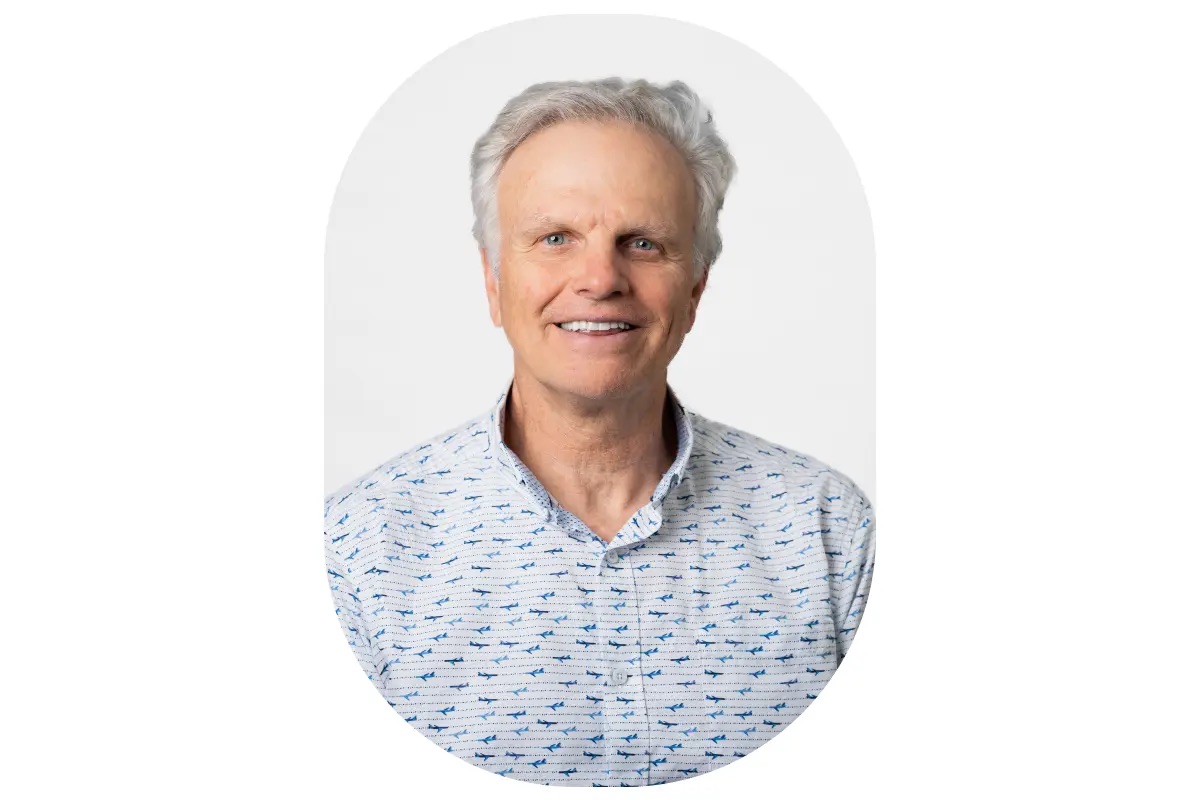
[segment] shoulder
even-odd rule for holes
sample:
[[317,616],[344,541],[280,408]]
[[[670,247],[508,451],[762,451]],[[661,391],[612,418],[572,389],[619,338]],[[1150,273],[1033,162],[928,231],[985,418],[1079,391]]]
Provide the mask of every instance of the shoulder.
[[722,460],[726,466],[733,463],[749,464],[765,479],[777,481],[784,486],[789,499],[795,507],[820,508],[822,515],[843,512],[859,517],[869,512],[871,504],[865,492],[849,475],[822,459],[802,450],[770,440],[743,429],[691,412],[694,432],[693,458]]
[[411,498],[422,495],[422,487],[427,479],[452,466],[462,464],[483,453],[487,445],[486,427],[489,415],[484,414],[427,437],[343,484],[324,497],[325,531],[361,524],[363,519],[382,510],[412,506]]

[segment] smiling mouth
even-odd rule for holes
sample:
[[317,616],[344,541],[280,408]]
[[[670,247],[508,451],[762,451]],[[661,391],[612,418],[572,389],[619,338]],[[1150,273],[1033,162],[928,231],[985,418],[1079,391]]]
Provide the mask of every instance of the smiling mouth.
[[600,330],[573,330],[564,328],[556,322],[554,326],[564,333],[572,336],[596,338],[609,337],[619,337],[639,331],[641,327],[633,326],[625,329],[615,328]]

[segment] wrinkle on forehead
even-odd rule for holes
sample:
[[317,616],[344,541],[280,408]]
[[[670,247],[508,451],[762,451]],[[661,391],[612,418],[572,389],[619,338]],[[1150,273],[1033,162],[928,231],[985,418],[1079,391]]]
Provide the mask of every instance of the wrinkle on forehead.
[[693,178],[682,155],[669,142],[657,134],[629,124],[563,122],[537,132],[515,150],[501,172],[498,189],[502,228],[524,235],[536,228],[558,224],[584,232],[603,225],[618,233],[651,229],[665,237],[678,239],[683,225],[689,232],[693,226],[696,200]]
[[678,227],[657,214],[641,214],[628,212],[624,207],[609,208],[599,213],[556,214],[536,209],[518,221],[519,234],[526,235],[543,230],[568,228],[582,232],[588,232],[598,227],[604,227],[618,234],[636,233],[657,238],[673,239],[679,235]]

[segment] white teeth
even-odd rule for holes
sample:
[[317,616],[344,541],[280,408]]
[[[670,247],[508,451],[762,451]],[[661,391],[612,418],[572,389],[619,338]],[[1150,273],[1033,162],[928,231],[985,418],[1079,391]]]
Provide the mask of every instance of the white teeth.
[[634,327],[624,322],[597,322],[575,321],[573,322],[558,323],[559,327],[565,330],[572,331],[595,331],[615,329],[625,330]]

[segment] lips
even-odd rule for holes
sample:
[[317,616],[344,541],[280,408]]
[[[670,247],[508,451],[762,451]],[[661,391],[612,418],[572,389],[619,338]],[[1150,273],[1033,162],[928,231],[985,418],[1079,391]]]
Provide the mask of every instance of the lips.
[[635,327],[624,330],[616,329],[592,331],[570,331],[554,325],[557,330],[575,341],[598,340],[622,341],[631,337],[639,331],[641,327]]
[[[617,323],[622,324],[630,328],[641,327],[625,319],[607,319],[603,320],[582,320],[591,323],[606,323],[604,324]],[[561,328],[574,320],[570,321],[561,321],[554,323],[556,327],[560,327]]]
[[617,335],[631,332],[635,329],[627,329],[623,330],[619,329],[600,330],[594,331],[587,330],[583,331],[570,331],[559,328],[566,333],[570,333],[579,335],[594,336],[602,336]]

